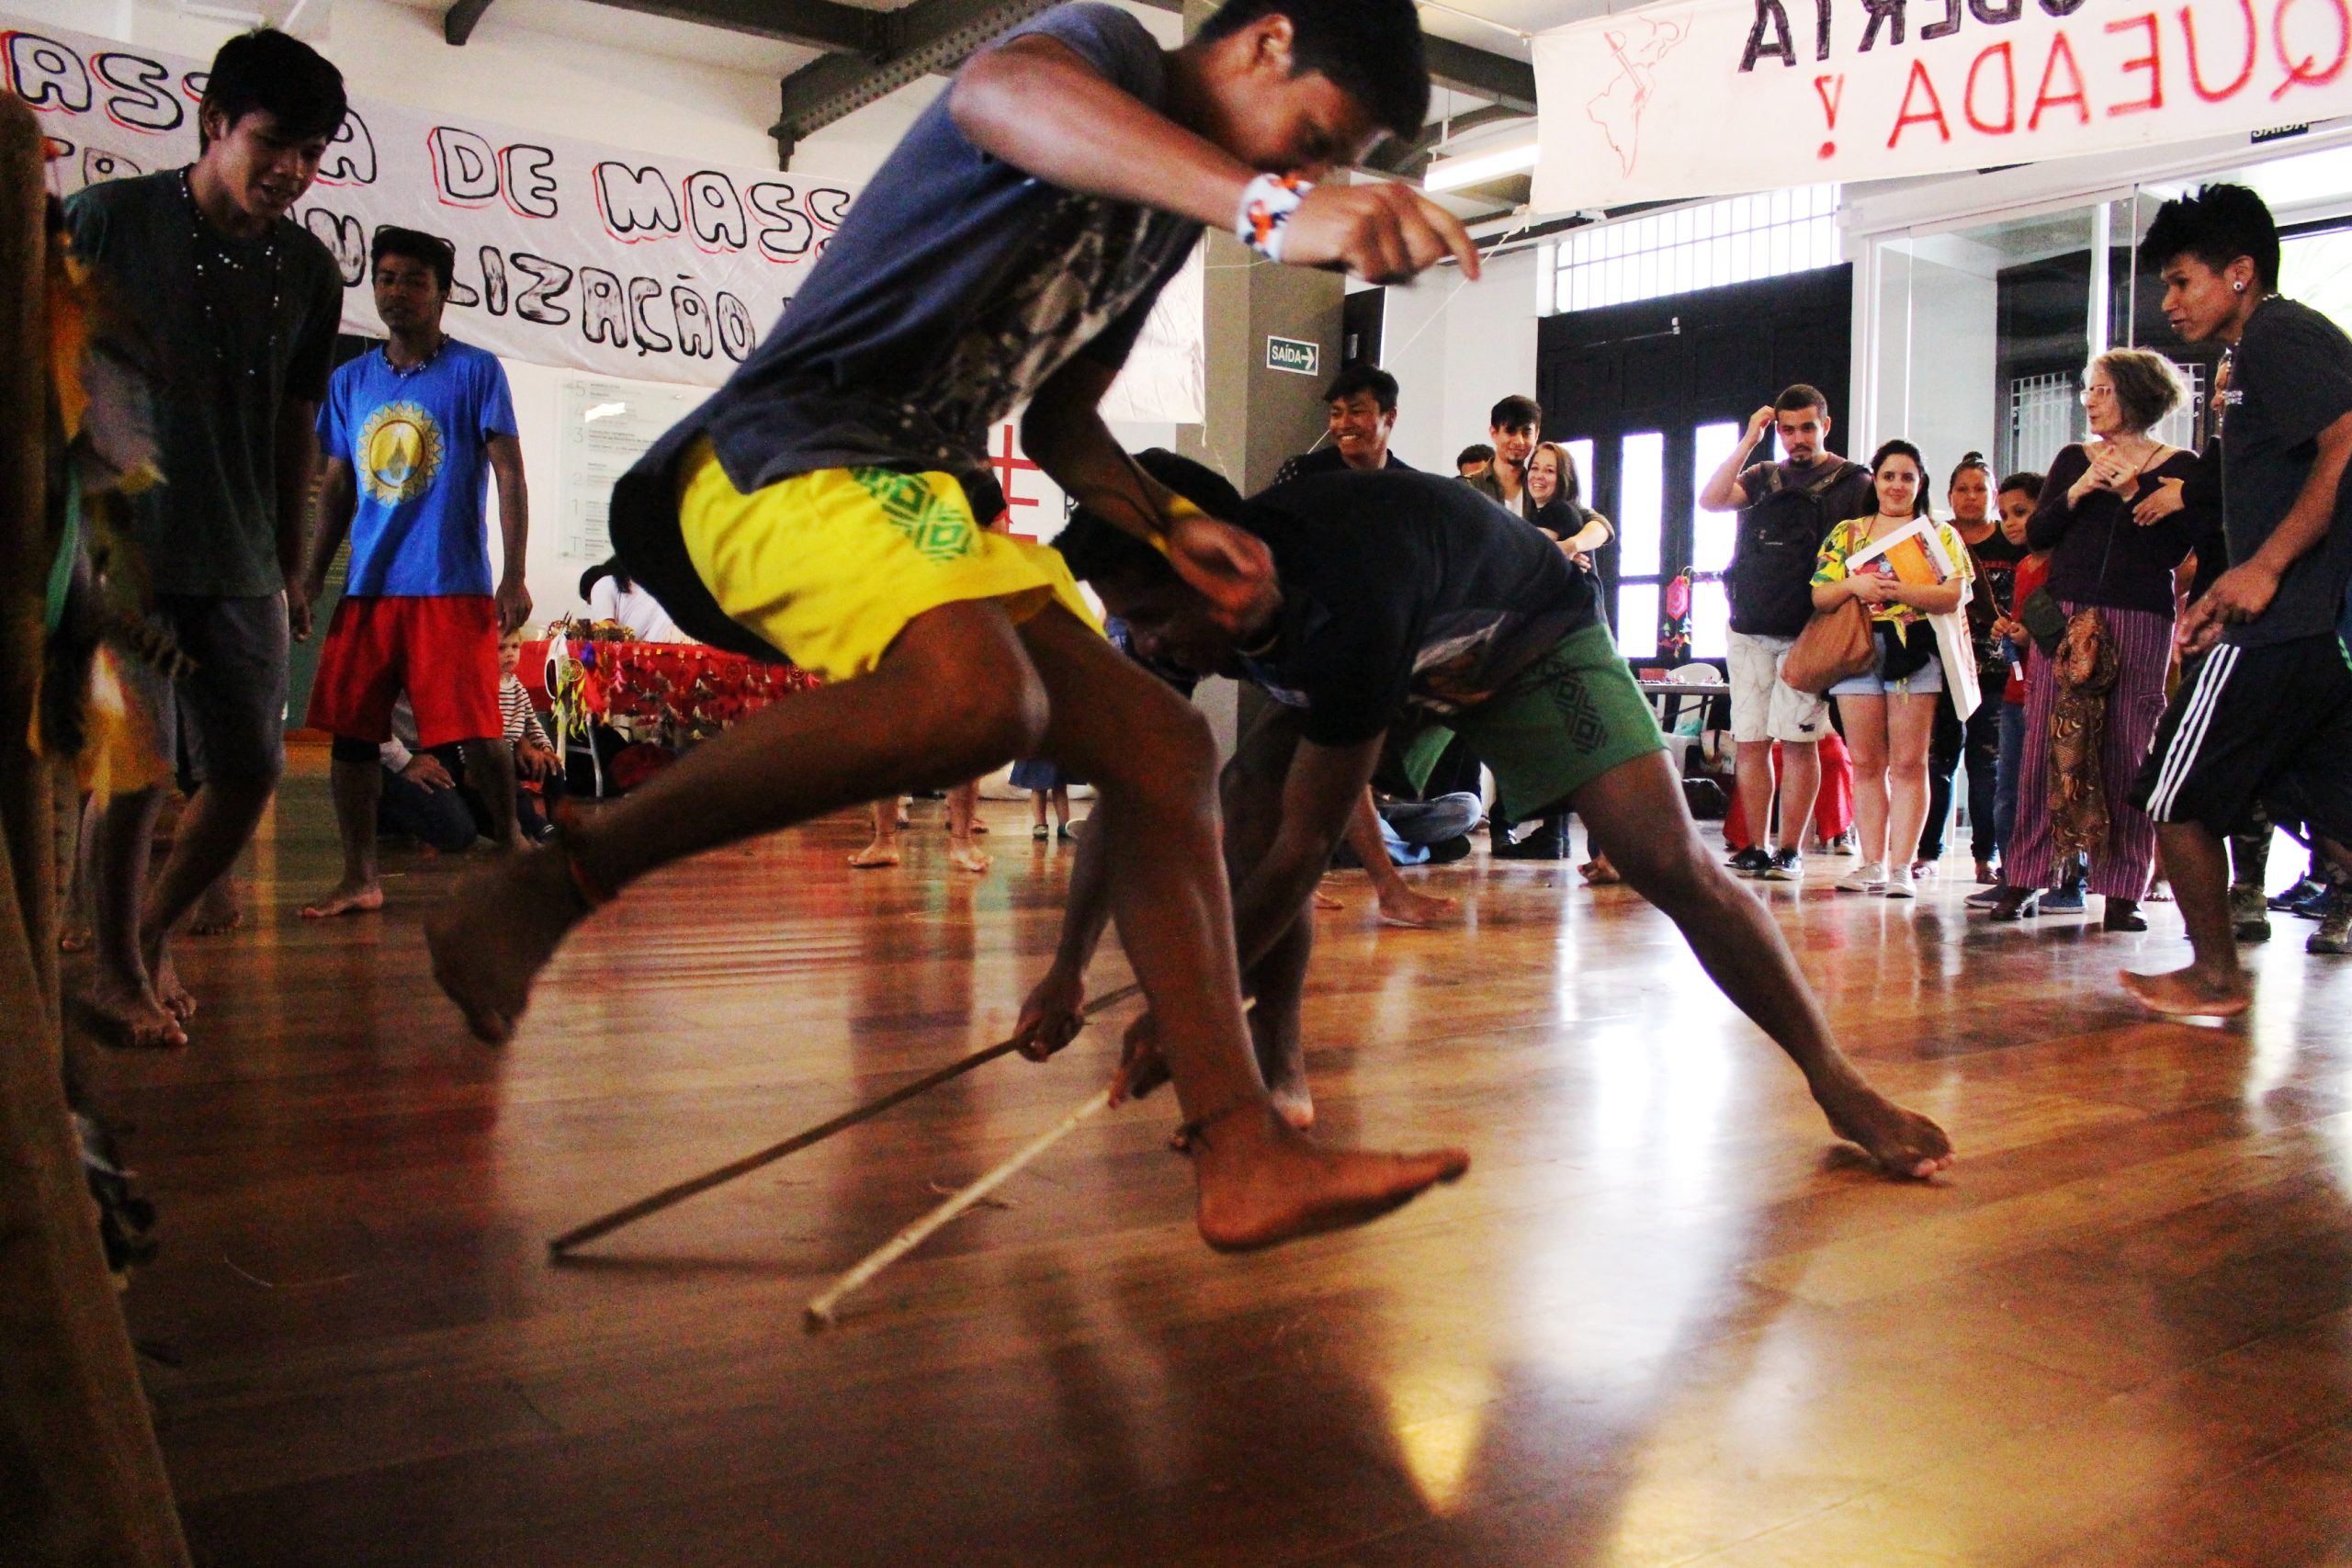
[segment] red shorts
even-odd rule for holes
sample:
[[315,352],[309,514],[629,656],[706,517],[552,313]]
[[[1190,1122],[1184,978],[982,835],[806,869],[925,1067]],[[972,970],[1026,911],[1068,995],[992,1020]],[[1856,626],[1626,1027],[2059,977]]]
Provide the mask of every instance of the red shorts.
[[427,749],[462,740],[499,739],[504,731],[499,700],[499,628],[495,602],[487,595],[345,597],[337,604],[324,639],[308,705],[306,725],[338,737],[379,744],[391,737],[391,711],[403,690],[411,698],[421,744]]

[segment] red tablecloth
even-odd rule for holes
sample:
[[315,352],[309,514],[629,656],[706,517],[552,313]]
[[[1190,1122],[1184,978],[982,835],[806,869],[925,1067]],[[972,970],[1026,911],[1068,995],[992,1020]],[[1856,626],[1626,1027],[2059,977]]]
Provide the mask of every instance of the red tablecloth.
[[[621,717],[640,725],[660,725],[676,738],[708,736],[790,694],[820,684],[814,676],[788,666],[766,663],[702,644],[573,641],[569,649],[583,668],[577,700],[582,712],[595,722],[609,723]],[[546,639],[525,643],[516,672],[536,705],[551,710]]]

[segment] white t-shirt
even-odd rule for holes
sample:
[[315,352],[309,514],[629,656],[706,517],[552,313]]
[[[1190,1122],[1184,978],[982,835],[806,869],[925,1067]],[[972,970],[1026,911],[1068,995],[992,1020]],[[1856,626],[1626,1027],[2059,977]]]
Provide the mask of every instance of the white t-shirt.
[[673,643],[692,640],[682,633],[658,601],[641,587],[633,585],[624,592],[614,576],[601,577],[593,586],[588,602],[592,619],[616,621],[628,629],[640,641]]

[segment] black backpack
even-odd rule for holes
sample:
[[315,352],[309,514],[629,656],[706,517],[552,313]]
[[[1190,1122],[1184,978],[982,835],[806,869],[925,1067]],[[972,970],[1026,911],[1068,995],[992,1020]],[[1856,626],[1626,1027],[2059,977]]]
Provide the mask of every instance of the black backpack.
[[1792,637],[1803,631],[1812,614],[1811,581],[1821,544],[1838,521],[1826,496],[1862,469],[1860,465],[1842,459],[1835,468],[1801,487],[1789,486],[1785,466],[1776,463],[1765,468],[1766,491],[1739,511],[1734,556],[1725,578],[1732,629],[1752,636]]

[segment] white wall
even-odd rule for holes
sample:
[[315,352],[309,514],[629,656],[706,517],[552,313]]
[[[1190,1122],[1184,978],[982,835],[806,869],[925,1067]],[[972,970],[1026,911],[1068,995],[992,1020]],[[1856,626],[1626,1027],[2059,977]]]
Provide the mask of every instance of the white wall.
[[1535,250],[1498,257],[1486,265],[1480,282],[1465,284],[1460,270],[1450,266],[1387,291],[1382,333],[1383,364],[1400,382],[1399,412],[1391,449],[1419,469],[1451,474],[1455,454],[1467,445],[1487,440],[1490,409],[1502,396],[1536,394]]

